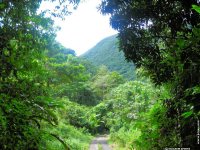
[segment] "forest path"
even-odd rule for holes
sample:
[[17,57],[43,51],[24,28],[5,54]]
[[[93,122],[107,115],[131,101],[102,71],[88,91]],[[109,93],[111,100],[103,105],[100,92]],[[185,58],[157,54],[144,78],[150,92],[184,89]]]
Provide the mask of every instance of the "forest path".
[[89,150],[98,150],[98,146],[99,144],[102,149],[100,150],[111,150],[111,149],[108,144],[107,142],[108,138],[109,137],[102,135],[104,136],[99,136],[94,139],[90,145],[90,146]]

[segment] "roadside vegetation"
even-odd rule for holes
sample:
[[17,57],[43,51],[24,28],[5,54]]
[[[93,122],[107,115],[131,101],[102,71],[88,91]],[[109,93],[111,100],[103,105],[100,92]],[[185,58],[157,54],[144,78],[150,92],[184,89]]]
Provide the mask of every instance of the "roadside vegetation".
[[0,1],[0,126],[0,150],[87,150],[93,137],[98,134],[108,133],[111,141],[120,149],[133,150],[158,150],[166,148],[188,147],[195,150],[199,148],[197,133],[199,120],[200,70],[200,46],[200,31],[199,27],[200,13],[199,1],[195,0],[178,0],[174,1],[166,0],[164,4],[162,0],[154,1],[129,1],[103,0],[100,9],[103,14],[111,14],[111,26],[118,31],[119,47],[124,52],[126,59],[133,62],[137,68],[133,74],[133,78],[128,79],[116,71],[110,71],[107,66],[97,66],[76,56],[75,51],[64,47],[54,39],[58,28],[54,27],[53,17],[63,17],[70,14],[64,6],[69,3],[75,7],[80,3],[76,0],[60,1],[54,11],[38,12],[42,0],[16,1],[7,1]]

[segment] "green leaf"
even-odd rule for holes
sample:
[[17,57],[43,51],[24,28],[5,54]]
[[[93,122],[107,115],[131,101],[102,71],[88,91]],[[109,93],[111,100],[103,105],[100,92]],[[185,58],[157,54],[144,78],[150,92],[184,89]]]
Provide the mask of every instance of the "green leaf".
[[187,111],[189,112],[184,112],[181,116],[185,118],[191,117],[190,116],[194,113],[191,111]]
[[192,9],[199,13],[200,13],[200,7],[196,5],[192,5]]
[[177,43],[180,48],[183,48],[185,44],[185,41],[183,39],[179,39],[178,38]]
[[5,6],[5,4],[3,3],[1,4],[0,5],[0,9],[3,9]]

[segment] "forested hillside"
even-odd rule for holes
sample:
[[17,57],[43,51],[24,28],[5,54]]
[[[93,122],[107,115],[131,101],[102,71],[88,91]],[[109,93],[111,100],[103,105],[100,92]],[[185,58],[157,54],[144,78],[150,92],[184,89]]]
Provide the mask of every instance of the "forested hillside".
[[119,47],[118,42],[117,35],[113,35],[102,40],[98,43],[92,48],[82,55],[81,54],[81,58],[84,58],[89,61],[96,66],[99,66],[104,65],[111,71],[116,71],[123,75],[125,77],[129,79],[134,79],[135,77],[135,67],[133,63],[128,63],[125,59],[124,55],[122,51],[119,51]]
[[[91,63],[76,56],[74,50],[66,48],[56,41],[56,32],[58,28],[54,26],[53,17],[63,17],[70,14],[66,7],[70,4],[75,8],[81,1],[71,0],[56,1],[54,11],[48,10],[38,13],[42,0],[23,0],[19,1],[7,0],[0,2],[0,127],[0,150],[88,150],[91,142],[96,135],[107,134],[114,150],[150,150],[177,149],[200,150],[200,140],[199,127],[200,107],[199,103],[200,89],[200,2],[196,0],[165,0],[149,1],[131,0],[127,1],[103,0],[99,8],[103,14],[109,14],[112,27],[119,31],[119,46],[128,60],[133,61],[136,66],[136,79],[134,73],[130,73],[128,77],[136,80],[128,80],[119,72],[110,70],[105,66],[98,66],[94,67]],[[112,60],[112,56],[116,58],[123,57],[121,52],[105,50],[102,54],[101,48],[106,47],[116,51],[116,35],[105,39],[98,44],[94,53],[89,51],[87,55],[100,61],[107,57],[105,61],[110,63],[117,60]],[[124,61],[117,69],[127,65]],[[103,149],[103,145],[99,144],[98,149]],[[49,3],[55,2],[50,0]]]

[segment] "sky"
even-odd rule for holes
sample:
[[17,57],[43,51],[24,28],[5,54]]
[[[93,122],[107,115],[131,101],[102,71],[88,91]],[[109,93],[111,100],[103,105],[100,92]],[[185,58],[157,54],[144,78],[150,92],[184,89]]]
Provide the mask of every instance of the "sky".
[[86,1],[80,3],[77,9],[73,11],[71,15],[67,16],[66,17],[64,21],[60,20],[55,20],[55,24],[61,27],[61,29],[57,34],[57,41],[67,48],[71,48],[71,49],[75,50],[77,55],[81,55],[82,54],[94,46],[101,40],[104,38],[117,33],[118,32],[114,30],[110,27],[109,20],[109,16],[104,16],[97,10],[97,6],[100,4],[100,0],[84,0]]

